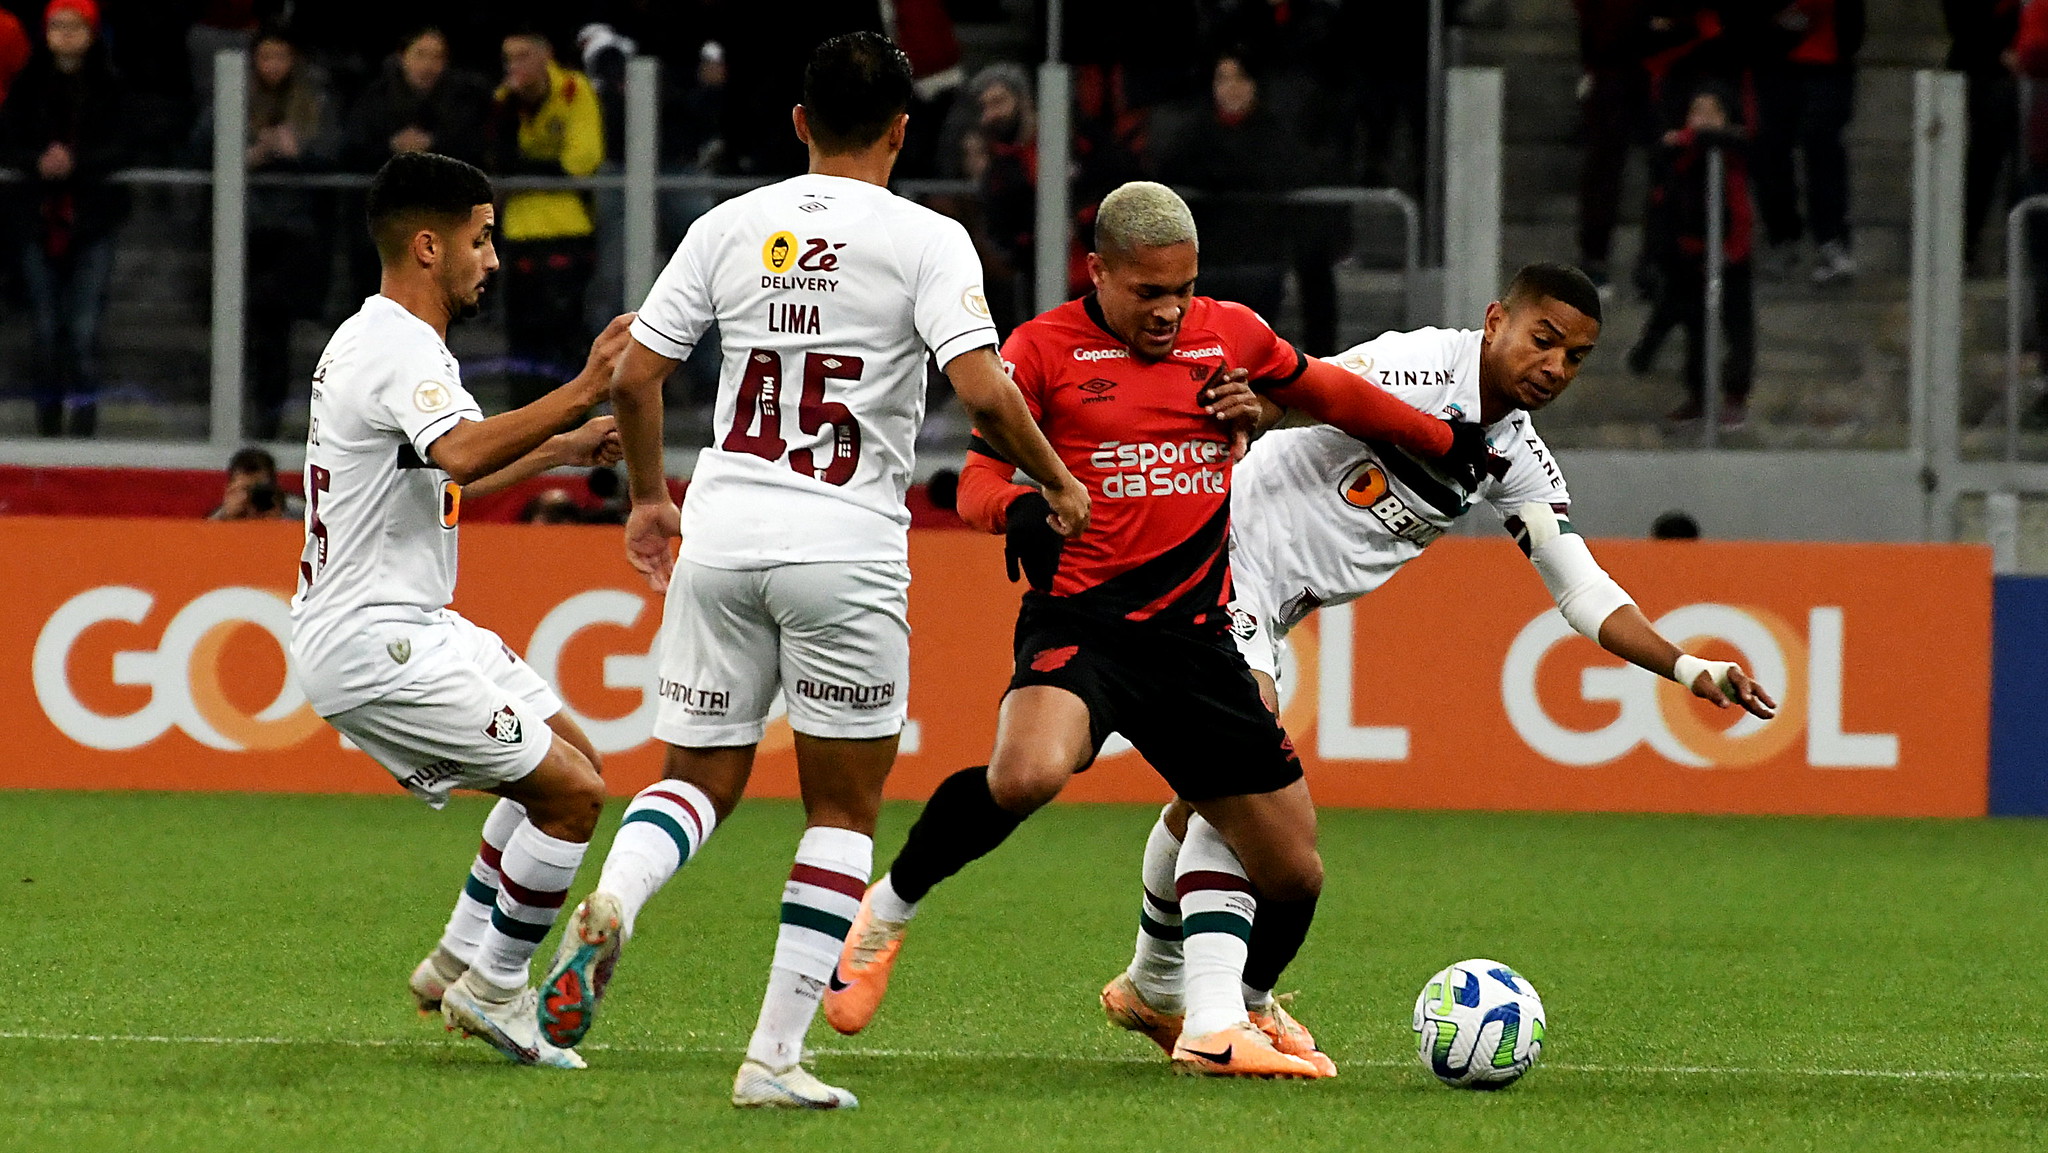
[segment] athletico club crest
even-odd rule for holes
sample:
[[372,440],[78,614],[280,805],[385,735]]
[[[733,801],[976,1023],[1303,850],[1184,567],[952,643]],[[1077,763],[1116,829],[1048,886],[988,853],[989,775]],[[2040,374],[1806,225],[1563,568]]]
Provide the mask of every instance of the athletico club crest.
[[515,745],[521,742],[523,734],[521,722],[509,705],[502,707],[493,714],[484,730],[485,735],[502,744]]

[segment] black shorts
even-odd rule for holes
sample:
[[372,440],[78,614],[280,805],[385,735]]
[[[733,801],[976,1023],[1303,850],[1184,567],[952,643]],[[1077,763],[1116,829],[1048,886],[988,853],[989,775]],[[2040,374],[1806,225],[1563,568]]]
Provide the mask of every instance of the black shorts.
[[1222,627],[1212,635],[1091,617],[1060,606],[1056,599],[1034,594],[1026,596],[1015,631],[1015,670],[1009,688],[1043,685],[1064,689],[1080,697],[1089,709],[1092,748],[1098,750],[1111,732],[1122,733],[1185,801],[1272,792],[1287,787],[1304,776],[1300,761],[1277,718],[1265,707],[1250,669]]

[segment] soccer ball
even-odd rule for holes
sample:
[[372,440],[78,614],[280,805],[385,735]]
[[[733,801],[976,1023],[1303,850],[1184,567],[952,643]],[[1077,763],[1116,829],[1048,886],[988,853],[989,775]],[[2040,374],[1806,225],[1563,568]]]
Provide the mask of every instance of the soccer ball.
[[1453,1087],[1486,1090],[1500,1089],[1516,1081],[1534,1065],[1540,1054],[1546,1030],[1545,1012],[1538,994],[1528,980],[1498,961],[1474,958],[1453,965],[1432,976],[1416,1001],[1413,1020],[1420,1060],[1441,1082]]

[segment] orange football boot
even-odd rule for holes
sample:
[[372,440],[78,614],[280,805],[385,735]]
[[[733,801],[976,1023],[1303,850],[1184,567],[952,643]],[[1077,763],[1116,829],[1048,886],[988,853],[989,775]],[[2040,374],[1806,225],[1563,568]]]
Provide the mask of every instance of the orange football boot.
[[1103,988],[1100,995],[1100,1003],[1111,1024],[1149,1038],[1171,1058],[1182,1029],[1183,1015],[1159,1010],[1147,1003],[1126,972],[1120,974]]
[[1318,1048],[1311,1033],[1288,1013],[1280,998],[1276,998],[1270,1003],[1268,1012],[1248,1012],[1250,1022],[1266,1035],[1279,1052],[1300,1058],[1316,1067],[1320,1078],[1337,1076],[1337,1068],[1333,1060]]
[[907,923],[882,921],[873,916],[871,886],[856,915],[823,999],[823,1012],[829,1024],[841,1034],[852,1035],[864,1029],[871,1021],[886,993],[890,974],[901,947]]
[[1189,1075],[1252,1077],[1272,1079],[1317,1079],[1320,1075],[1316,1067],[1306,1060],[1278,1051],[1263,1031],[1246,1022],[1242,1022],[1200,1037],[1181,1036],[1174,1047],[1172,1059],[1175,1072]]

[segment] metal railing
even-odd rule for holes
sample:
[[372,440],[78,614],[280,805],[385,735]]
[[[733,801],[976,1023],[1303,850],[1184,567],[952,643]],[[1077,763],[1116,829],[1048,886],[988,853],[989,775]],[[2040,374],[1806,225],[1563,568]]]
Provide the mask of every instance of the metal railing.
[[2027,249],[2029,219],[2033,214],[2048,208],[2048,194],[2036,194],[2020,200],[2008,213],[2006,224],[2006,344],[2003,413],[2004,420],[2003,459],[2010,464],[2019,458],[2021,371],[2026,309],[2032,298],[2030,264]]

